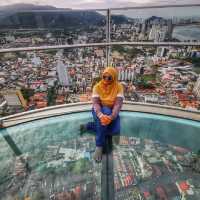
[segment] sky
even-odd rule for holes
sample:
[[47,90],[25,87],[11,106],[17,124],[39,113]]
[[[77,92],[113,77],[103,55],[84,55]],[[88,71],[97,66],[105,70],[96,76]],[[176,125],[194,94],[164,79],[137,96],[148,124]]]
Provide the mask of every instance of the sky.
[[147,4],[187,4],[196,3],[196,4],[200,3],[200,1],[198,0],[0,0],[0,6],[10,5],[18,3],[26,3],[40,5],[49,5],[54,6],[60,8],[70,8],[79,9],[98,8],[110,8],[114,7],[137,6]]

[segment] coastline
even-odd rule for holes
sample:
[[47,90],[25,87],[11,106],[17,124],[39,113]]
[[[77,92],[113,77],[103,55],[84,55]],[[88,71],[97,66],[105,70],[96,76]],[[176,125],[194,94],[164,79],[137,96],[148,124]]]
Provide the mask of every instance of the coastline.
[[175,26],[173,31],[172,36],[175,39],[177,39],[181,41],[181,42],[191,40],[191,41],[194,40],[200,40],[200,25],[192,24],[191,25],[177,26]]

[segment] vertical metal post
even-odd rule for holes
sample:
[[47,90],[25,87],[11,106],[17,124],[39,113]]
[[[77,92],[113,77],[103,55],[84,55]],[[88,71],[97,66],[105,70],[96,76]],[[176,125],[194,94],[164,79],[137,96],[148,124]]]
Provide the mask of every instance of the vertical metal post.
[[102,165],[101,182],[101,200],[113,200],[115,199],[114,192],[114,177],[113,160],[113,155],[112,150],[113,146],[112,141],[112,136],[108,136],[107,138],[106,136],[106,144],[103,151],[104,152],[102,160]]
[[16,156],[18,156],[22,155],[22,153],[19,148],[11,137],[7,131],[7,129],[5,129],[2,135],[6,142],[7,142],[8,146],[9,146]]
[[[111,11],[109,8],[107,11],[106,29],[106,42],[109,43],[110,43],[110,39],[111,25]],[[106,65],[109,66],[110,64],[110,56],[111,48],[108,44],[106,47]]]

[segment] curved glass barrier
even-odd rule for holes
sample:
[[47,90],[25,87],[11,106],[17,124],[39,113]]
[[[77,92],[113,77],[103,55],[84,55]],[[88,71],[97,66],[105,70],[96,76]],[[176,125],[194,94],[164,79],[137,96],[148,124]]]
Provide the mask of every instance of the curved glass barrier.
[[142,200],[140,199],[151,200],[157,199],[162,200],[189,199],[198,200],[200,192],[199,186],[200,182],[200,150],[199,144],[200,142],[199,132],[200,128],[200,123],[192,121],[164,116],[139,113],[122,113],[122,134],[118,145],[115,144],[115,149],[113,152],[113,159],[115,194],[115,199],[123,199],[127,200],[131,199]]
[[54,7],[48,9],[44,6],[38,6],[37,8],[33,5],[29,5],[29,10],[21,5],[15,6],[17,5],[12,5],[12,12],[9,11],[9,7],[1,7],[0,26],[0,42],[1,46],[0,49],[6,48],[27,47],[43,46],[66,45],[84,43],[101,42],[105,42],[106,38],[106,16],[105,18],[106,12],[104,11],[99,12],[97,11],[79,10],[58,9]]
[[[92,158],[95,147],[95,136],[87,133],[80,137],[79,126],[92,120],[92,115],[88,112],[82,112],[38,120],[26,123],[0,130],[0,146],[1,150],[0,157],[0,195],[2,200],[15,199],[43,199],[97,200],[101,199],[107,191],[104,186],[105,184],[103,177],[106,173],[104,163],[100,164],[96,164]],[[135,112],[121,112],[121,131],[120,140],[114,139],[112,156],[107,158],[113,163],[112,167],[112,175],[110,179],[106,179],[108,185],[114,184],[113,199],[126,199],[150,200],[157,199],[172,200],[184,198],[189,199],[198,200],[200,192],[199,186],[200,182],[200,170],[199,147],[200,139],[199,135],[200,131],[200,123],[195,121],[165,116]]]
[[83,114],[74,114],[50,118],[19,125],[1,131],[1,134],[12,137],[16,147],[22,152],[22,155],[14,158],[8,157],[8,147],[4,145],[1,145],[1,174],[5,179],[10,176],[12,177],[7,181],[2,181],[0,187],[1,199],[24,199],[28,198],[37,200],[50,199],[100,199],[101,185],[101,164],[93,163],[92,154],[95,148],[95,143],[94,136],[86,135],[79,137],[79,124],[82,123],[87,122],[90,116],[87,112]]
[[200,30],[198,25],[199,21],[199,7],[188,6],[186,13],[184,7],[159,8],[137,9],[130,8],[124,9],[119,9],[111,10],[111,41],[152,41],[156,42],[171,41],[181,42],[188,41],[200,41],[199,33]]
[[0,196],[2,196],[2,192],[3,194],[9,184],[12,180],[13,176],[13,164],[14,156],[12,151],[9,146],[4,139],[4,137],[1,133],[0,136],[0,147],[1,151],[0,156],[0,190]]
[[[57,105],[80,102],[86,102],[91,100],[91,86],[97,82],[102,70],[106,67],[106,47],[83,47],[83,48],[79,48],[55,50],[48,50],[24,52],[24,51],[12,53],[3,53],[0,57],[0,117],[6,116],[26,111],[44,108],[50,106]],[[11,70],[11,74],[7,72]]]

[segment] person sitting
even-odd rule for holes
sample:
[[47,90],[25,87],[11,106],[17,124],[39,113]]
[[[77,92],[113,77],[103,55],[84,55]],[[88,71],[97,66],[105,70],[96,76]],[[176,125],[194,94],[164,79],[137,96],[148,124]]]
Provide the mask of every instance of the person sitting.
[[[92,113],[94,121],[88,123],[85,127],[86,130],[91,131],[95,131],[96,135],[96,149],[94,155],[95,161],[99,162],[102,160],[102,156],[103,148],[105,145],[106,136],[112,136],[120,134],[120,120],[119,113],[123,103],[124,96],[123,91],[123,87],[118,81],[118,74],[116,69],[112,67],[107,67],[103,72],[101,80],[93,87],[92,98],[93,107],[92,108]],[[82,127],[83,130],[83,126]]]

